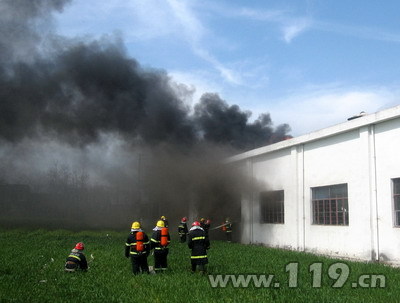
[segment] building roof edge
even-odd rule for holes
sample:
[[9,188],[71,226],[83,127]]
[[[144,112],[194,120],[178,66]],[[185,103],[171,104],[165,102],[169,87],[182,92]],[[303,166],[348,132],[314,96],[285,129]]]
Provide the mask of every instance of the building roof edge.
[[358,117],[336,125],[315,131],[307,134],[282,141],[255,149],[239,154],[230,157],[224,160],[225,163],[231,163],[240,161],[258,156],[264,154],[283,149],[307,143],[346,132],[366,126],[376,124],[399,117],[400,117],[400,105],[371,114]]

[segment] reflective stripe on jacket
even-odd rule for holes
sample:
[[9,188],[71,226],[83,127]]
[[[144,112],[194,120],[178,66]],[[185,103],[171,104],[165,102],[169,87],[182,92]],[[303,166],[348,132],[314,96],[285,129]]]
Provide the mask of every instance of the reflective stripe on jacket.
[[[167,249],[169,248],[161,246],[161,228],[155,228],[153,232],[152,236],[150,240],[151,244],[151,249],[160,250]],[[167,241],[169,245],[170,242],[170,236],[168,232]]]
[[79,268],[85,270],[88,268],[87,261],[85,256],[82,251],[75,249],[73,249],[66,259],[66,268],[70,267],[74,267],[72,266],[67,266],[67,264],[75,263],[77,268]]
[[210,243],[209,239],[206,235],[205,231],[201,228],[200,227],[198,228],[193,228],[189,231],[188,238],[188,247],[192,250],[191,257],[193,259],[198,259],[207,258],[207,251],[210,247]]
[[[150,248],[150,242],[148,236],[140,229],[139,229],[131,232],[131,233],[128,237],[125,244],[125,256],[128,257],[129,255],[133,255],[133,256],[137,255],[141,255],[145,253],[149,254]],[[136,243],[137,245],[136,235],[139,231],[143,232],[144,238],[143,237],[144,250],[140,252],[136,250]]]

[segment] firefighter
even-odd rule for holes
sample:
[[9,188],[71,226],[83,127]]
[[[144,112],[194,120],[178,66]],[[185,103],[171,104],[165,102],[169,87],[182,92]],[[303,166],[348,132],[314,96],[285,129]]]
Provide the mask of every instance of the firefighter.
[[164,222],[164,227],[168,228],[168,221],[166,217],[165,216],[161,216],[160,219],[161,220]]
[[206,222],[205,218],[201,218],[200,221],[200,227],[204,229],[205,222]]
[[206,235],[204,229],[199,225],[201,225],[199,221],[194,221],[188,235],[188,246],[191,250],[191,269],[193,273],[196,271],[196,267],[198,266],[201,273],[206,273],[206,264],[208,264],[207,251],[210,247],[210,243],[209,239]]
[[154,270],[158,273],[163,272],[167,270],[167,256],[169,251],[168,246],[170,242],[170,236],[167,228],[163,220],[158,220],[156,226],[153,230],[153,233],[151,239],[151,249],[154,249]]
[[132,223],[130,235],[128,237],[126,241],[125,248],[125,257],[131,258],[132,268],[133,274],[139,274],[140,272],[145,273],[149,273],[149,269],[148,265],[147,258],[150,252],[150,242],[147,235],[145,233],[141,228],[141,226],[139,222],[136,221]]
[[84,243],[80,242],[76,244],[74,248],[68,256],[66,260],[65,267],[65,271],[68,272],[74,272],[79,269],[85,271],[87,271],[88,267],[87,261],[85,256],[83,252],[84,248]]
[[232,223],[231,223],[229,218],[226,218],[224,225],[222,227],[223,231],[225,232],[227,241],[228,243],[232,242]]
[[178,226],[178,233],[180,238],[180,242],[185,244],[188,231],[187,223],[187,218],[185,217],[184,216],[181,220],[180,224]]
[[211,224],[211,220],[209,219],[207,219],[203,225],[203,228],[205,232],[207,237],[209,236],[209,231]]

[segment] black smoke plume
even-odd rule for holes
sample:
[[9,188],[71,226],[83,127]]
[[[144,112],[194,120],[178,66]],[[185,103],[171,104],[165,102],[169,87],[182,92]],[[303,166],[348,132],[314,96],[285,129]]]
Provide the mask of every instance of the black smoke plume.
[[199,104],[195,105],[195,119],[203,135],[204,140],[212,142],[216,144],[229,145],[239,151],[256,148],[262,146],[279,141],[283,140],[290,130],[289,126],[285,124],[279,126],[275,132],[272,126],[272,121],[269,114],[262,114],[253,123],[249,123],[251,112],[247,111],[243,112],[237,105],[230,106],[217,95],[208,93],[202,96]]
[[[106,38],[91,41],[61,37],[48,29],[54,11],[61,11],[69,1],[41,0],[2,0],[0,4],[0,166],[0,202],[5,210],[21,190],[25,204],[32,203],[50,209],[56,225],[61,222],[61,212],[68,219],[75,218],[78,213],[90,227],[92,222],[128,222],[136,218],[156,218],[162,214],[172,216],[176,221],[179,216],[191,215],[193,220],[198,216],[225,216],[241,181],[239,175],[228,173],[220,165],[221,160],[228,155],[279,141],[286,137],[290,127],[285,124],[274,129],[269,114],[263,114],[253,122],[249,121],[251,113],[240,109],[237,105],[230,106],[216,94],[204,94],[198,104],[191,108],[184,100],[193,93],[184,86],[174,83],[166,71],[142,67],[136,60],[127,55],[122,42],[117,38]],[[29,189],[10,186],[15,183],[29,185]]]

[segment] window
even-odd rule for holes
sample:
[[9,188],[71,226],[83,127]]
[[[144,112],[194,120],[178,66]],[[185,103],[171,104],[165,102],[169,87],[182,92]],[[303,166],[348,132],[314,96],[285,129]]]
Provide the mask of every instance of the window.
[[313,224],[324,225],[349,225],[348,202],[348,195],[347,184],[341,184],[335,185],[312,188],[312,202]]
[[397,179],[392,179],[393,188],[393,192],[394,210],[394,216],[395,226],[400,226],[400,178],[395,178]]
[[284,193],[283,189],[278,191],[268,191],[260,193],[260,199],[261,223],[279,223],[284,224]]

